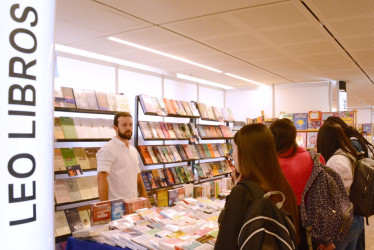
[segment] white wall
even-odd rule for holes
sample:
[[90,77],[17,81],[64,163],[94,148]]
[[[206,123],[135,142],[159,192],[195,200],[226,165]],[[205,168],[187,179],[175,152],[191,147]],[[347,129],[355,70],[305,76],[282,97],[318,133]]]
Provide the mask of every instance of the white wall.
[[330,111],[330,107],[329,86],[328,81],[324,83],[303,83],[293,84],[275,85],[274,89],[275,95],[275,99],[274,103],[275,109],[275,116],[278,117],[280,112],[292,113],[296,113],[307,112],[313,110],[317,110],[325,112]]
[[261,116],[261,110],[264,110],[265,118],[271,118],[273,110],[272,105],[272,98],[273,92],[272,87],[254,87],[250,88],[241,89],[233,90],[226,90],[225,101],[228,108],[232,109],[236,121],[244,121],[248,118],[256,118]]

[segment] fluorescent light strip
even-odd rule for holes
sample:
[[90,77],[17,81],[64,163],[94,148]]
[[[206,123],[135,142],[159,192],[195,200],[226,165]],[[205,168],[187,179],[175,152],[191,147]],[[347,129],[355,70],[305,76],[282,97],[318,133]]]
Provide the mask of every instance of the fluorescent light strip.
[[261,86],[266,86],[266,85],[252,80],[239,76],[229,73],[224,73],[224,74],[229,76],[235,78],[248,82]]
[[153,49],[143,46],[133,43],[116,38],[112,37],[108,37],[107,39],[126,45],[140,49],[150,52],[167,57],[180,61],[197,66],[203,68],[219,73],[223,73],[222,71],[208,66],[191,61],[180,57],[176,56],[163,52]]
[[225,89],[232,89],[234,88],[226,85],[225,85],[217,83],[202,79],[194,77],[181,74],[178,73],[177,76],[177,78],[188,80],[195,82],[196,82],[208,85]]
[[144,70],[154,72],[162,73],[162,71],[158,69],[148,66],[141,64],[128,61],[108,56],[83,50],[70,47],[58,44],[55,44],[55,50],[61,52],[77,55],[85,57],[99,60],[112,63],[130,67]]

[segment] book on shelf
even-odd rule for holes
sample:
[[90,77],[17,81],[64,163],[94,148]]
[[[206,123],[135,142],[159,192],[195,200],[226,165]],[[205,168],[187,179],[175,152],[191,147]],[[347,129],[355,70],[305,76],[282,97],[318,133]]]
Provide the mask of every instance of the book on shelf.
[[185,124],[181,123],[178,124],[178,125],[180,133],[181,133],[183,139],[184,138],[189,138],[190,136],[189,130],[186,128]]
[[200,115],[195,103],[193,102],[188,102],[188,104],[192,113],[193,116],[197,117],[201,116]]
[[147,175],[149,181],[151,185],[151,188],[154,189],[158,188],[157,184],[151,170],[147,170],[149,171],[145,171],[145,172]]
[[69,139],[74,139],[78,138],[77,133],[75,129],[73,118],[69,117],[59,117],[59,118],[62,128],[64,134],[64,138]]
[[217,147],[218,152],[221,157],[225,157],[225,154],[222,147],[222,144],[218,144],[220,143],[216,144],[215,145],[216,149]]
[[202,119],[207,119],[210,117],[208,117],[206,105],[202,103],[197,103],[197,105],[200,115]]
[[124,207],[124,203],[122,199],[114,199],[116,200],[111,200],[111,218],[112,222],[114,220],[121,219],[124,214],[125,214]]
[[99,111],[100,110],[109,111],[110,109],[109,104],[107,98],[107,94],[105,92],[95,91],[96,98]]
[[174,181],[175,184],[180,184],[181,182],[177,173],[175,169],[175,167],[172,167],[168,168],[172,174]]
[[188,102],[184,101],[181,101],[181,102],[186,113],[186,115],[191,116],[193,116],[193,114],[191,110],[190,105],[189,106]]
[[186,144],[182,144],[184,145],[180,145],[183,149],[186,155],[188,160],[192,160],[196,158],[195,157],[190,147],[190,145]]
[[59,117],[55,117],[54,120],[54,138],[57,139],[63,139],[65,138],[63,129],[62,128],[62,127]]
[[138,146],[140,154],[142,158],[144,163],[147,164],[152,164],[154,163],[150,154],[148,150],[148,147],[143,145],[139,145],[141,146]]
[[212,177],[211,168],[209,164],[210,163],[201,163],[200,165],[203,172],[206,177],[208,178]]
[[182,167],[184,166],[176,166],[177,171],[179,171],[182,178],[183,178],[184,182],[184,183],[188,183],[189,181],[187,174],[185,171],[186,170]]
[[70,208],[64,210],[69,226],[70,230],[72,233],[78,230],[83,229],[83,224],[80,218],[78,209],[76,208]]
[[204,150],[204,152],[206,156],[206,158],[213,158],[214,156],[213,157],[208,146],[208,144],[201,144]]
[[201,144],[197,144],[195,145],[197,150],[200,157],[199,158],[203,159],[207,158],[205,154],[203,146]]
[[89,206],[85,206],[83,207],[78,207],[78,210],[79,216],[83,225],[83,228],[90,228],[91,226],[90,221],[90,217]]
[[60,210],[62,211],[56,211],[55,214],[55,235],[56,237],[66,235],[71,233],[67,219],[64,211]]
[[113,93],[106,93],[106,95],[110,111],[119,111],[118,106],[116,100],[115,94]]
[[80,165],[82,170],[85,170],[90,169],[90,166],[89,161],[86,152],[87,151],[83,148],[77,147],[72,149],[75,157],[75,159],[78,165]]
[[74,153],[72,149],[68,148],[60,148],[61,153],[63,157],[64,161],[66,167],[74,165],[77,165],[77,161],[76,161]]
[[229,117],[228,121],[234,121],[235,119],[234,115],[231,109],[230,108],[226,108],[227,111],[229,115]]
[[164,187],[168,186],[168,182],[166,177],[162,169],[157,169],[158,173],[160,177],[160,183],[162,187]]
[[177,139],[176,133],[175,132],[173,128],[173,125],[170,123],[165,123],[169,136],[170,139]]
[[153,123],[156,129],[158,136],[158,138],[163,139],[165,139],[166,138],[162,130],[161,126],[159,122],[155,122]]
[[92,203],[90,206],[91,226],[98,225],[106,224],[111,221],[111,212],[112,210],[111,205],[111,201],[99,201],[101,202]]
[[178,190],[174,189],[170,189],[172,190],[167,190],[168,194],[168,206],[170,207],[174,205],[176,201],[177,203],[178,199]]
[[67,178],[69,179],[65,179],[66,185],[69,193],[70,199],[73,202],[81,200],[81,198],[78,186],[76,180],[76,178]]
[[94,90],[85,90],[87,89],[83,90],[83,91],[86,96],[87,105],[88,109],[93,110],[99,110],[98,104],[97,102],[96,95]]
[[71,202],[71,200],[68,188],[64,179],[55,179],[54,182],[54,192],[55,200],[57,204]]
[[195,169],[197,174],[199,178],[206,178],[206,177],[203,171],[202,170],[201,166],[199,165],[201,164],[196,164],[194,165],[194,169]]
[[140,103],[144,113],[156,114],[156,110],[155,112],[151,97],[147,95],[143,94],[142,94],[138,96],[139,98]]
[[308,129],[319,129],[321,127],[322,123],[322,112],[320,111],[309,111],[308,116]]
[[168,114],[175,115],[177,114],[172,104],[171,100],[167,98],[163,98],[163,100],[165,104],[165,106],[167,110]]
[[175,166],[177,167],[174,167],[176,174],[180,182],[180,183],[184,184],[186,182],[185,178],[182,173],[179,166]]
[[63,96],[61,88],[55,88],[54,91],[54,107],[66,107],[66,102],[64,96]]
[[73,88],[65,87],[61,87],[62,94],[65,99],[66,107],[71,108],[76,108],[75,99],[74,97]]
[[293,116],[293,122],[296,128],[296,130],[304,130],[308,129],[308,113],[294,113]]
[[84,177],[87,178],[90,184],[92,192],[94,198],[98,198],[99,197],[98,190],[97,175],[93,175],[93,176]]
[[83,89],[73,88],[73,91],[75,100],[76,108],[81,109],[89,109],[87,98],[87,97]]
[[183,105],[182,101],[178,101],[178,99],[176,102],[179,108],[179,111],[180,115],[185,116],[187,116],[187,113]]
[[80,117],[75,117],[71,118],[73,119],[75,130],[76,130],[77,138],[84,139],[93,137],[92,136],[92,134],[90,132],[90,128],[89,121],[91,119]]
[[160,127],[163,133],[165,139],[169,139],[171,138],[166,124],[165,122],[159,122]]
[[157,187],[158,188],[162,187],[161,183],[160,182],[160,177],[158,172],[157,169],[153,169],[149,171],[153,172],[152,173],[154,179],[156,183]]
[[152,149],[152,146],[147,146],[147,148],[153,163],[154,164],[158,163],[157,157],[155,155]]
[[220,122],[223,122],[224,121],[224,117],[220,108],[215,107],[211,107],[213,108],[213,112],[216,119],[217,120]]
[[156,122],[147,122],[148,125],[152,134],[152,137],[155,139],[162,138],[159,135],[158,130],[157,132]]
[[220,157],[221,155],[216,144],[210,144],[215,156],[216,157]]
[[148,176],[146,172],[142,171],[141,174],[142,180],[144,184],[146,190],[148,191],[152,189],[151,184],[148,178]]
[[185,165],[181,167],[183,168],[186,175],[188,181],[190,182],[194,181],[194,176],[192,172],[192,169],[189,167]]
[[80,165],[76,164],[78,165],[71,165],[66,167],[68,176],[70,177],[73,176],[82,175],[83,173],[83,172]]
[[90,169],[97,169],[97,165],[96,154],[98,152],[99,148],[95,147],[90,147],[92,148],[84,148],[87,156],[88,162],[89,160]]
[[130,112],[130,108],[129,106],[128,99],[125,95],[121,94],[115,94],[115,98],[117,105],[117,107],[118,111],[123,112]]
[[216,155],[216,154],[212,145],[213,144],[206,144],[209,150],[211,157],[212,158],[216,158],[220,156],[221,155]]
[[296,137],[296,143],[297,143],[299,147],[307,148],[307,133],[305,132],[297,132]]
[[54,148],[54,171],[66,171],[66,169],[65,162],[60,149],[58,148]]
[[178,139],[183,139],[183,136],[181,132],[178,124],[176,123],[172,123],[171,125],[173,130],[175,134]]
[[306,141],[307,143],[306,148],[311,149],[312,149],[316,148],[317,144],[317,136],[318,132],[307,132],[307,136]]
[[169,202],[168,201],[168,191],[165,189],[159,189],[161,190],[157,190],[156,193],[157,206],[160,207],[168,207]]
[[181,115],[181,110],[180,112],[179,106],[176,100],[172,99],[170,99],[171,108],[172,108],[174,112],[173,114],[180,115]]
[[190,148],[194,156],[194,159],[201,159],[200,155],[195,145],[189,145]]
[[79,190],[82,200],[90,199],[95,198],[93,194],[91,186],[90,181],[87,177],[80,177],[76,179],[78,186]]
[[149,126],[148,127],[148,122],[144,121],[139,121],[138,124],[139,122],[139,127],[143,136],[144,139],[151,139],[153,138],[152,133]]
[[213,108],[212,106],[206,105],[207,113],[209,121],[210,120],[218,120],[214,113]]
[[172,173],[170,169],[171,168],[165,168],[162,170],[164,173],[165,178],[166,176],[166,181],[168,185],[174,185],[175,183],[175,181]]
[[[228,127],[223,125],[218,126],[220,127],[216,126],[213,126],[214,129],[216,133],[217,137],[222,138],[220,137],[225,137],[222,131],[222,130],[221,126],[224,126],[225,128],[225,132],[228,134],[226,135],[230,135],[228,130],[227,129]],[[225,136],[227,137],[229,136]]]
[[233,134],[231,128],[228,126],[223,125],[219,125],[220,130],[221,129],[223,137],[228,138],[232,138],[233,136]]

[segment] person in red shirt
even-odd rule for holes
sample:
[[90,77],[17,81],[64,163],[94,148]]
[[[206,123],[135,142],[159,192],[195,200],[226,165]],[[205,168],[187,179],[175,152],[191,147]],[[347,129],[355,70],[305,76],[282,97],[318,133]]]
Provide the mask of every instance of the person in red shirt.
[[[270,126],[270,129],[274,137],[278,154],[279,163],[282,170],[284,174],[295,194],[298,205],[300,205],[303,191],[306,184],[312,171],[313,166],[313,162],[311,157],[307,150],[303,148],[298,146],[296,142],[296,128],[293,123],[293,122],[286,118],[275,120]],[[325,163],[323,158],[321,155],[320,159],[321,163]]]

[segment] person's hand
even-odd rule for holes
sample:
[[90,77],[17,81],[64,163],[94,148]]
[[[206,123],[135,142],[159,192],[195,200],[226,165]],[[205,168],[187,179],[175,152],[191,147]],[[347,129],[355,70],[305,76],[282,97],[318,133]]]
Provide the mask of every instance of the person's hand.
[[238,172],[236,168],[231,172],[231,176],[233,180],[234,184],[235,185],[242,180],[242,175]]

